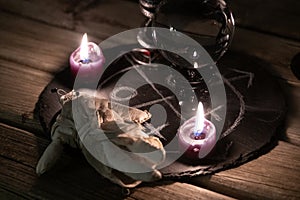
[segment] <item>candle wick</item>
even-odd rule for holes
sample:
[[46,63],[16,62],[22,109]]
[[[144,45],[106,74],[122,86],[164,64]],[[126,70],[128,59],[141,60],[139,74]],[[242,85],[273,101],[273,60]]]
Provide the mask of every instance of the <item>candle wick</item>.
[[91,62],[91,60],[89,59],[85,59],[78,61],[83,64],[87,64]]
[[194,136],[197,137],[199,137],[202,133],[202,131],[198,130],[194,132]]

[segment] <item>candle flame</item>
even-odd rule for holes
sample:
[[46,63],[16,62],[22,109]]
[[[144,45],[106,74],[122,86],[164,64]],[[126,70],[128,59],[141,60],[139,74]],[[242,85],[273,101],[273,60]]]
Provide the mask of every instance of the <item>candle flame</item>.
[[196,58],[198,54],[197,55],[197,51],[194,51],[193,53],[193,57]]
[[204,110],[202,102],[199,102],[197,110],[195,125],[194,130],[194,135],[196,136],[200,136],[202,133],[204,126]]
[[80,60],[84,63],[88,61],[89,59],[88,45],[88,41],[87,34],[85,33],[82,38],[82,41],[80,47]]

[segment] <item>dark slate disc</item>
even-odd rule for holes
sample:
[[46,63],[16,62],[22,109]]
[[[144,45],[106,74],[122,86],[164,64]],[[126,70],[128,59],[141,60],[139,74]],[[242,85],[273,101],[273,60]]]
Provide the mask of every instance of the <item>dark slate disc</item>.
[[[273,147],[276,140],[276,130],[281,124],[286,110],[286,106],[284,98],[279,86],[264,68],[267,64],[253,57],[233,52],[229,52],[218,64],[219,69],[224,79],[227,99],[227,112],[224,126],[221,138],[217,143],[214,149],[206,159],[195,161],[186,160],[185,158],[180,158],[175,162],[161,170],[165,177],[186,177],[209,174],[221,170],[239,165],[263,153],[262,149]],[[57,74],[53,80],[49,83],[41,94],[37,105],[37,109],[43,128],[49,137],[50,128],[61,108],[56,94],[50,91],[55,88],[64,89],[67,93],[72,89],[73,83],[69,69],[67,68]],[[136,106],[143,110],[147,110],[151,109],[152,104],[147,104],[149,101],[159,105],[166,110],[166,123],[170,125],[163,128],[160,132],[164,139],[161,139],[164,145],[176,137],[176,133],[180,123],[180,117],[173,111],[179,109],[177,98],[170,99],[171,107],[163,101],[159,101],[161,98],[153,89],[151,85],[147,84],[137,89],[138,95],[130,99],[130,106]],[[111,77],[123,69],[132,67],[124,57],[111,64],[100,81],[101,89],[109,94],[117,79],[118,76]],[[210,107],[209,97],[209,93],[199,89],[206,86],[200,83],[198,94],[205,107]],[[164,97],[170,97],[173,93],[163,86],[156,85],[156,87]],[[136,79],[130,79],[129,82],[140,81]],[[175,155],[171,154],[167,154],[167,159]],[[157,61],[163,60],[158,56]],[[123,76],[120,72],[119,77]]]
[[218,66],[224,78],[227,98],[227,112],[225,124],[223,131],[223,138],[219,140],[213,152],[207,159],[197,161],[188,161],[176,162],[162,170],[166,177],[191,177],[197,175],[202,175],[209,174],[232,167],[237,166],[250,160],[264,153],[274,147],[276,143],[276,129],[282,125],[284,116],[286,111],[286,106],[284,97],[279,85],[274,80],[264,68],[267,64],[253,57],[231,52],[224,56]]

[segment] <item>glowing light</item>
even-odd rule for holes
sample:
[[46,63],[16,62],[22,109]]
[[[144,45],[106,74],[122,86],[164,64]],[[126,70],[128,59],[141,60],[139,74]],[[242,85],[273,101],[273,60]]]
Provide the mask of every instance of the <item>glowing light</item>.
[[199,66],[197,62],[194,62],[194,68],[198,68]]
[[204,113],[203,104],[200,102],[199,102],[197,110],[196,119],[194,130],[194,135],[196,136],[200,136],[202,133],[204,126]]
[[89,57],[88,42],[87,34],[85,33],[82,38],[82,41],[80,47],[80,60],[84,63],[89,62]]
[[198,56],[197,51],[194,51],[193,53],[193,57],[196,58]]

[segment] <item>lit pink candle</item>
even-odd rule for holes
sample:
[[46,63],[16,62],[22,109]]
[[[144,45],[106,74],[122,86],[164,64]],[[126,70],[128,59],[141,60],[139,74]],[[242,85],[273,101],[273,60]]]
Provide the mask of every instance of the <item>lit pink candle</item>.
[[194,159],[199,159],[203,158],[209,154],[214,147],[216,143],[216,130],[214,124],[206,119],[205,120],[203,106],[201,102],[199,102],[196,116],[193,117],[186,121],[179,129],[177,134],[178,134],[179,147],[181,151],[184,151],[184,155],[189,158]]
[[82,37],[82,41],[80,47],[77,48],[71,55],[69,60],[70,64],[70,68],[73,76],[75,79],[79,71],[80,75],[80,76],[88,78],[88,79],[95,78],[94,76],[99,75],[102,70],[102,67],[105,61],[105,59],[101,50],[99,46],[96,44],[92,42],[88,42],[87,36],[86,32]]

